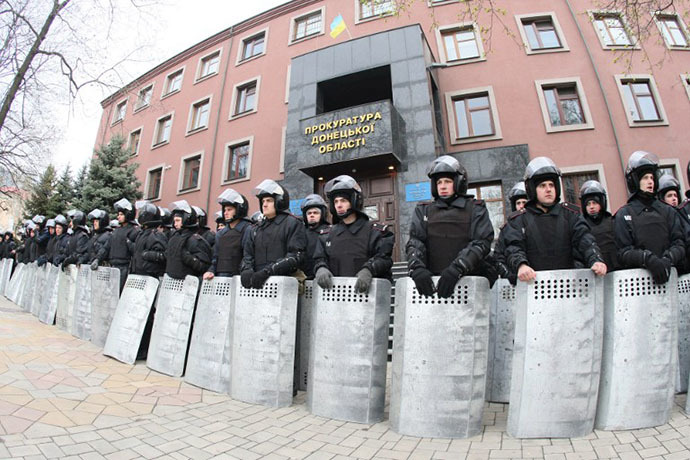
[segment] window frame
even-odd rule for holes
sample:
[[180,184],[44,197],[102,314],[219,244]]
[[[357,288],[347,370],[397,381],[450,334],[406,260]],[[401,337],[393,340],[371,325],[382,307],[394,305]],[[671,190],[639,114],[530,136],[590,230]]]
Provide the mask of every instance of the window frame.
[[[679,182],[681,187],[681,196],[683,191],[687,190],[685,182],[685,175],[684,173],[685,169],[681,167],[681,163],[679,159],[680,158],[673,157],[669,158],[659,158],[659,167],[671,167],[675,169],[676,173],[674,176]],[[682,203],[683,196],[679,197]]]
[[[253,155],[254,143],[254,136],[252,135],[245,137],[232,140],[225,143],[224,148],[224,152],[223,167],[221,171],[221,185],[227,185],[251,180],[251,167]],[[244,144],[248,144],[247,165],[247,172],[245,176],[233,179],[228,179],[227,174],[229,169],[231,157],[231,148],[242,145]]]
[[[322,7],[307,11],[290,18],[290,24],[288,40],[288,46],[308,40],[325,34],[326,26],[326,5],[322,6]],[[315,14],[315,13],[320,12],[321,18],[321,28],[319,32],[308,35],[298,38],[294,38],[295,36],[297,21]]]
[[148,197],[143,199],[153,202],[161,200],[164,182],[166,166],[165,163],[162,163],[151,167],[147,169],[147,172],[144,187],[144,192],[148,193],[150,185],[151,173],[159,169],[161,170],[161,177],[160,184],[158,192],[158,196],[155,198]]
[[[681,15],[673,13],[654,12],[656,13],[652,13],[654,21],[658,28],[663,41],[667,49],[671,50],[686,51],[690,51],[690,35]],[[686,41],[686,46],[671,45],[666,39],[663,28],[666,26],[662,24],[663,20],[672,18],[675,20]]]
[[[494,222],[490,220],[494,231],[494,236],[493,240],[496,241],[499,237],[501,228],[508,222],[508,218],[511,213],[510,206],[507,194],[504,193],[503,181],[500,180],[496,181],[484,181],[468,184],[468,190],[475,189],[478,193],[474,195],[476,199],[482,200],[486,203],[493,202],[497,202],[501,203],[503,211],[503,223],[494,226]],[[500,199],[489,199],[481,197],[481,191],[482,187],[493,187],[496,186],[501,190],[501,195]],[[487,205],[487,216],[490,218],[490,212]]]
[[[181,195],[198,191],[200,191],[203,178],[204,151],[202,150],[187,155],[180,158],[180,163],[177,192],[176,195]],[[198,182],[196,186],[191,188],[183,189],[184,180],[185,176],[185,163],[189,160],[195,159],[194,158],[199,156],[199,163]]]
[[[558,20],[555,12],[551,11],[543,12],[524,14],[515,15],[515,18],[520,36],[523,42],[525,51],[527,55],[545,54],[549,53],[568,52],[570,51],[565,35]],[[550,19],[556,34],[562,46],[558,48],[546,48],[532,49],[530,45],[529,40],[525,31],[525,25],[523,21],[535,22],[546,19]]]
[[[219,74],[222,61],[222,53],[223,47],[219,47],[212,51],[199,58],[197,65],[197,69],[196,73],[195,84],[209,79]],[[215,55],[219,56],[218,57],[218,68],[215,72],[202,75],[201,73],[205,62]]]
[[143,132],[144,126],[140,126],[130,131],[127,138],[127,150],[131,149],[131,144],[132,134],[133,134],[138,131],[139,133],[139,141],[136,150],[130,154],[131,157],[138,156],[141,146],[143,138]]
[[[122,123],[126,117],[127,107],[129,96],[122,99],[115,104],[115,111],[114,109],[111,123],[111,127],[119,123]],[[116,118],[120,113],[119,106],[123,106],[122,116],[120,118]]]
[[[354,20],[355,25],[362,23],[373,21],[378,19],[387,17],[391,16],[395,14],[395,0],[354,0],[355,17],[354,15],[355,21]],[[374,3],[374,4],[378,1],[390,1],[392,8],[392,10],[386,13],[377,15],[377,14],[367,17],[362,17],[362,11],[361,7],[362,1],[368,1]]]
[[[233,87],[230,109],[229,120],[234,120],[257,112],[258,110],[261,77],[260,75],[236,84]],[[255,83],[256,87],[255,94],[255,104],[253,109],[251,110],[239,113],[235,113],[235,110],[240,89],[248,86],[252,83]]]
[[[623,13],[623,12],[611,10],[588,10],[587,13],[595,33],[603,50],[619,50],[640,49],[640,45],[637,38],[630,29],[627,18]],[[618,44],[607,45],[604,39],[599,32],[595,22],[597,18],[604,16],[617,16],[631,44],[623,45],[616,45]]]
[[[447,120],[449,128],[450,141],[451,145],[460,145],[472,143],[499,140],[503,138],[494,92],[492,86],[485,86],[462,90],[446,92],[445,95]],[[462,139],[457,137],[457,119],[455,114],[454,103],[454,99],[465,99],[474,95],[478,96],[485,94],[489,97],[490,108],[494,130],[494,135],[479,136]]]
[[[212,100],[212,94],[191,103],[188,116],[188,121],[186,131],[186,136],[191,135],[204,130],[208,129],[211,120]],[[193,123],[195,118],[197,105],[201,105],[204,101],[208,103],[208,113],[206,125],[197,127],[193,127]]]
[[688,96],[688,100],[690,101],[690,73],[686,73],[688,74],[680,74],[680,78]]
[[[651,74],[616,74],[614,77],[618,90],[623,108],[629,127],[636,128],[640,127],[663,126],[668,126],[669,122],[654,78]],[[623,88],[624,82],[635,82],[638,81],[646,81],[649,86],[660,120],[634,120],[631,114],[626,101],[626,96]]]
[[[184,81],[184,77],[186,66],[182,66],[181,68],[177,68],[176,70],[171,72],[166,75],[163,86],[161,94],[161,100],[178,93],[181,92],[183,83]],[[178,89],[164,93],[169,85],[170,77],[180,72],[180,86]]]
[[[239,40],[239,44],[237,52],[236,61],[235,65],[238,66],[245,63],[259,58],[265,55],[267,51],[268,42],[269,34],[269,28],[267,27],[256,31],[250,34],[246,35]],[[258,37],[258,36],[263,34],[264,41],[263,50],[261,53],[251,56],[247,58],[243,58],[244,52],[247,42]]]
[[[453,66],[486,61],[486,57],[481,36],[478,26],[475,22],[462,22],[442,26],[435,28],[435,34],[441,62],[449,66]],[[479,55],[478,57],[464,59],[448,60],[447,51],[445,46],[444,33],[459,31],[471,28],[475,36],[475,43],[476,43]]]
[[[580,77],[567,77],[557,79],[535,80],[535,87],[537,94],[546,131],[548,133],[594,129],[594,124],[592,116]],[[581,124],[572,125],[552,126],[544,93],[545,87],[549,89],[553,87],[562,87],[574,85],[578,96],[583,115],[585,119],[585,123]]]
[[[589,164],[559,168],[561,169],[561,176],[559,179],[561,191],[565,190],[563,182],[563,178],[564,176],[580,174],[596,173],[603,188],[608,191],[607,180],[604,171],[604,167],[602,163],[598,163],[594,164]],[[609,213],[611,204],[609,199],[607,202]],[[564,196],[562,192],[561,199],[564,202]],[[572,203],[579,206],[579,199],[577,203]]]
[[431,0],[427,0],[427,6],[431,8],[434,7],[441,6],[454,3],[457,3],[461,0],[441,0],[437,1]]
[[[145,86],[138,91],[137,96],[137,101],[136,101],[133,113],[136,113],[149,107],[153,98],[155,86],[155,82],[151,82],[151,83]],[[141,93],[150,88],[150,95],[149,100],[146,104],[140,105],[139,103],[141,99]]]
[[[151,150],[161,147],[170,143],[172,135],[172,131],[174,122],[174,111],[162,115],[156,119],[152,141]],[[170,133],[169,137],[166,141],[156,142],[159,135],[160,121],[170,116]]]

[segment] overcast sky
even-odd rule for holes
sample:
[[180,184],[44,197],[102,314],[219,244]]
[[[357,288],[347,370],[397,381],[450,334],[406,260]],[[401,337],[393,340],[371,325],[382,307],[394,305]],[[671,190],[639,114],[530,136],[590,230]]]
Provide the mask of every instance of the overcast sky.
[[[254,0],[250,1],[228,0],[162,0],[161,4],[148,10],[149,21],[154,21],[149,28],[151,49],[144,62],[128,63],[125,71],[133,79],[167,59],[210,36],[243,20],[287,2],[287,0]],[[58,129],[62,130],[63,139],[55,150],[52,162],[60,171],[69,163],[75,173],[91,156],[102,112],[100,102],[107,95],[100,90],[93,89],[82,93],[82,101],[77,101],[72,109],[65,108],[58,111]],[[132,37],[132,43],[122,43],[127,47],[135,47],[137,37]],[[129,21],[120,21],[125,25]]]

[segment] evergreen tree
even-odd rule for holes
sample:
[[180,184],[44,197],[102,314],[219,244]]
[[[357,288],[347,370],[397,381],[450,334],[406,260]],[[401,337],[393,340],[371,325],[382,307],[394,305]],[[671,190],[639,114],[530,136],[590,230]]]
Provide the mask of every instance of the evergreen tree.
[[80,168],[74,181],[73,188],[73,194],[72,192],[73,200],[72,207],[78,209],[85,209],[85,204],[83,198],[84,187],[88,178],[88,174],[90,166],[90,163],[87,162]]
[[51,212],[54,205],[55,188],[57,180],[55,167],[49,165],[38,180],[31,186],[31,194],[25,205],[25,217],[29,219],[38,214],[46,216]]
[[63,214],[74,206],[74,191],[72,181],[72,172],[70,167],[68,164],[63,171],[57,183],[56,189],[55,206],[51,215],[51,217],[59,214]]
[[142,193],[139,189],[141,183],[134,174],[139,165],[128,161],[131,157],[129,152],[124,147],[124,139],[117,135],[105,146],[100,146],[91,162],[88,175],[83,188],[83,200],[80,204],[85,213],[96,208],[106,210],[110,213],[114,212],[113,204],[121,198],[125,198],[132,202],[142,197]]

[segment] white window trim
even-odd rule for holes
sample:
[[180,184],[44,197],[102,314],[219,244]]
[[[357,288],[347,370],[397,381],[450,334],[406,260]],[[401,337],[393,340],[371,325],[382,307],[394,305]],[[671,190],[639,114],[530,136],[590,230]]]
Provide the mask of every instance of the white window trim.
[[[446,110],[447,120],[449,127],[451,145],[459,145],[480,142],[499,140],[502,139],[502,132],[495,98],[492,86],[487,86],[449,92],[445,92]],[[462,139],[457,138],[457,121],[455,117],[453,98],[457,96],[461,96],[477,94],[487,93],[489,98],[495,133],[490,136],[481,136]]]
[[[183,83],[184,83],[184,78],[186,66],[182,66],[182,67],[175,70],[171,72],[166,75],[164,81],[161,95],[160,100],[164,99],[180,92],[181,92]],[[167,93],[162,92],[166,90],[169,77],[178,72],[181,71],[180,89],[175,90]]]
[[148,198],[143,198],[152,202],[160,201],[163,194],[162,192],[164,187],[165,173],[166,167],[165,163],[162,163],[151,167],[147,169],[144,187],[144,191],[148,192],[149,187],[150,173],[155,170],[161,169],[161,182],[159,191],[159,195],[156,199]]
[[427,6],[430,7],[435,7],[450,4],[457,3],[460,1],[458,0],[446,0],[442,1],[434,2],[430,0],[427,0]]
[[[562,175],[581,174],[596,172],[599,178],[599,181],[603,188],[608,191],[607,180],[604,171],[604,166],[600,162],[595,164],[590,164],[566,167],[561,167],[560,170]],[[559,178],[561,190],[564,190],[562,177]],[[610,200],[607,200],[607,207],[609,212],[611,212],[610,206],[611,206]],[[579,203],[572,203],[579,205]]]
[[[322,6],[321,8],[317,8],[297,15],[290,18],[290,24],[288,40],[288,46],[308,40],[325,34],[326,24],[326,6]],[[317,12],[317,11],[321,11],[321,28],[320,32],[297,39],[293,39],[295,30],[296,21]]]
[[659,158],[659,167],[667,167],[671,166],[674,167],[677,173],[676,178],[680,183],[681,195],[679,198],[680,202],[682,202],[684,197],[683,196],[684,191],[687,190],[683,174],[684,170],[681,166],[680,160],[677,158]]
[[[373,21],[382,18],[388,17],[394,15],[396,11],[395,8],[396,4],[395,1],[392,2],[393,8],[390,12],[380,15],[374,15],[370,17],[364,18],[361,17],[361,9],[360,5],[362,0],[354,0],[355,15],[355,19],[354,23],[357,24]],[[369,1],[375,2],[378,0],[370,0]]]
[[[603,50],[627,50],[634,49],[636,50],[641,49],[638,39],[632,32],[629,27],[627,18],[621,11],[607,10],[588,10],[587,12],[592,26]],[[618,15],[627,33],[629,38],[632,43],[629,45],[606,45],[595,24],[595,15]]]
[[[568,77],[564,78],[539,80],[535,80],[535,86],[542,114],[545,127],[547,133],[555,133],[560,132],[581,130],[594,129],[594,125],[591,113],[580,77]],[[576,88],[581,107],[586,121],[584,124],[557,126],[552,126],[551,124],[543,89],[544,86],[560,86],[566,84],[574,84]]]
[[680,77],[689,99],[690,101],[690,73],[686,73],[688,74],[680,74]]
[[283,126],[281,132],[281,139],[280,162],[279,173],[284,174],[285,170],[285,158],[286,144],[287,130],[287,126]]
[[131,135],[137,131],[141,132],[140,133],[139,138],[139,144],[136,151],[130,155],[133,156],[138,156],[142,143],[143,137],[143,133],[144,129],[143,125],[142,125],[130,131],[127,138],[127,150],[131,149]]
[[[569,52],[570,50],[564,33],[557,18],[556,13],[552,11],[535,13],[515,15],[515,19],[517,23],[519,33],[524,45],[524,48],[527,55],[544,54],[562,52]],[[561,43],[561,48],[551,48],[532,50],[525,32],[524,27],[523,20],[537,20],[549,17]]]
[[[623,74],[616,74],[614,76],[625,115],[630,127],[668,126],[669,122],[655,81],[653,76],[649,74],[631,74],[627,75]],[[625,95],[623,91],[622,84],[622,80],[647,80],[648,82],[658,110],[661,120],[657,121],[634,121],[626,104]]]
[[[662,39],[667,49],[671,50],[684,51],[690,51],[690,35],[681,15],[675,13],[671,13],[655,12],[651,13],[656,24]],[[665,36],[663,32],[663,27],[659,19],[659,16],[665,17],[663,16],[669,17],[673,16],[677,22],[684,35],[687,43],[685,47],[673,46],[667,42]]]
[[[269,28],[267,27],[256,31],[250,34],[246,35],[239,40],[239,44],[237,52],[235,67],[247,62],[252,61],[266,54],[267,50],[269,35]],[[264,47],[262,53],[253,56],[246,59],[242,59],[244,49],[245,45],[245,41],[254,38],[258,36],[263,33],[264,35]]]
[[[152,140],[151,150],[161,147],[170,143],[170,140],[172,136],[172,131],[174,123],[174,116],[175,112],[174,111],[161,115],[157,118],[154,126],[154,130]],[[160,143],[156,143],[156,141],[158,134],[161,119],[168,117],[166,116],[171,116],[171,122],[170,135],[168,140]]]
[[[260,89],[261,77],[260,75],[236,84],[233,86],[229,117],[228,120],[234,120],[257,112],[258,110]],[[234,112],[236,104],[237,96],[238,92],[238,88],[248,85],[253,82],[256,82],[255,105],[253,110],[240,113],[235,115]]]
[[[129,96],[122,99],[115,104],[115,110],[113,113],[113,118],[111,121],[111,126],[113,126],[119,123],[123,122],[126,117],[127,106],[128,102]],[[123,104],[124,102],[125,109],[122,118],[116,119],[115,118],[119,112],[118,107]]]
[[289,103],[290,82],[291,74],[291,64],[289,64],[287,68],[286,80],[285,87],[285,96],[284,103],[287,104]]
[[[477,24],[473,22],[462,22],[441,26],[435,28],[435,35],[439,52],[439,56],[442,63],[444,63],[448,66],[453,66],[485,61],[486,61],[486,57],[483,46],[483,41]],[[443,32],[460,29],[464,29],[465,28],[472,28],[474,32],[478,50],[480,55],[476,58],[462,59],[450,61],[447,59],[445,44],[442,35]]]
[[[180,163],[178,181],[177,191],[176,195],[181,195],[189,193],[198,191],[201,189],[201,185],[203,181],[204,152],[203,150],[202,150],[184,156],[180,159]],[[197,186],[193,188],[182,190],[182,188],[184,177],[184,169],[185,161],[192,158],[200,155],[199,176],[199,180]]]
[[[207,80],[219,74],[222,62],[222,53],[223,47],[220,47],[204,55],[199,58],[197,63],[197,67],[194,84]],[[209,58],[218,53],[218,70],[215,72],[207,75],[201,76],[201,71],[203,67],[203,63],[205,59]]]
[[[221,171],[221,185],[227,185],[251,180],[251,169],[254,144],[254,135],[234,140],[227,142],[224,147],[224,154],[223,167]],[[226,173],[228,170],[230,159],[230,148],[239,144],[247,143],[248,141],[249,145],[247,173],[245,177],[230,180],[226,178]]]
[[135,105],[133,113],[137,113],[149,107],[150,107],[153,98],[155,87],[155,82],[151,82],[151,83],[142,87],[137,93],[137,102],[139,101],[139,97],[141,93],[141,92],[150,87],[151,89],[151,97],[148,103],[137,107]]
[[[202,131],[207,130],[211,122],[212,110],[212,94],[192,102],[189,109],[188,120],[185,137]],[[192,124],[194,116],[194,109],[195,105],[202,102],[208,100],[209,106],[209,111],[207,124],[204,126],[196,128],[192,128]]]

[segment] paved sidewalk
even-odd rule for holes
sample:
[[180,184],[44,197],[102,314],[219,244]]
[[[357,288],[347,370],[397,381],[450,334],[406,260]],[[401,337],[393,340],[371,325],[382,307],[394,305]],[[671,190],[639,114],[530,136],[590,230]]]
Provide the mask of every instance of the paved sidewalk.
[[485,407],[484,434],[466,440],[431,439],[401,436],[392,431],[387,420],[371,426],[332,420],[309,415],[304,403],[304,393],[300,393],[293,406],[276,410],[235,401],[226,396],[193,387],[176,378],[168,377],[149,370],[143,363],[129,366],[103,356],[96,346],[73,337],[57,328],[45,325],[4,298],[0,298],[0,458],[120,459],[145,458],[190,459],[223,458],[251,459],[260,458],[276,459],[293,458],[326,459],[356,458],[407,459],[478,459],[511,458],[578,459],[614,458],[629,459],[649,458],[690,459],[690,418],[684,414],[685,395],[677,397],[671,422],[658,428],[619,432],[598,431],[584,438],[521,440],[514,439],[505,434],[507,405],[489,404]]

